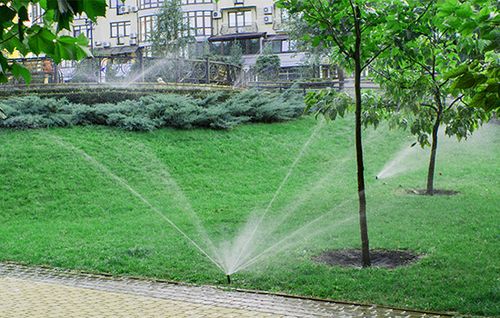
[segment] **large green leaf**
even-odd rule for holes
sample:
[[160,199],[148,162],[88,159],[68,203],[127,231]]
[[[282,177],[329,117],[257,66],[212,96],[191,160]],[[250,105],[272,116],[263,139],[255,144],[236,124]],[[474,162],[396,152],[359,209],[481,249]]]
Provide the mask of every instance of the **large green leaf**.
[[54,53],[54,49],[56,37],[51,31],[45,28],[39,28],[39,31],[29,37],[28,42],[30,48],[33,53],[37,54],[43,53],[52,54]]
[[23,66],[18,64],[19,63],[13,63],[12,66],[12,74],[16,77],[21,77],[24,79],[25,83],[29,85],[31,81],[31,75],[28,69]]

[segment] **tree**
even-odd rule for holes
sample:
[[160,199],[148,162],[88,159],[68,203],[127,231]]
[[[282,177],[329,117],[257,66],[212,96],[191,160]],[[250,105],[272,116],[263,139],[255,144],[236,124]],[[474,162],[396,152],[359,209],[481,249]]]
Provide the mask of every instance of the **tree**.
[[[394,35],[399,33],[409,22],[412,9],[405,1],[389,1],[377,0],[373,1],[357,0],[341,0],[337,1],[325,0],[278,0],[279,5],[288,10],[292,14],[301,14],[304,21],[317,32],[312,36],[305,36],[304,40],[309,42],[315,46],[321,45],[329,49],[332,59],[343,67],[354,71],[355,87],[355,135],[360,227],[362,248],[362,263],[365,268],[371,265],[369,247],[368,231],[366,213],[366,201],[362,133],[362,120],[363,106],[361,90],[361,73],[372,64],[375,59],[393,45]],[[308,99],[309,105],[319,103],[319,112],[335,118],[338,113],[342,114],[342,109],[336,110],[337,105],[330,103],[324,103],[324,101],[334,100],[332,91],[311,94]]]
[[[85,15],[91,20],[95,22],[97,17],[105,15],[106,7],[106,0],[95,0],[91,1],[79,0],[12,0],[10,1],[3,1],[0,5],[0,82],[7,82],[9,73],[16,77],[22,77],[29,85],[31,78],[30,72],[23,66],[15,62],[9,61],[6,55],[18,52],[25,56],[31,53],[38,55],[43,54],[58,63],[62,60],[79,60],[91,55],[88,49],[88,40],[82,35],[76,38],[58,34],[62,30],[70,30],[70,25],[76,15]],[[28,10],[32,5],[39,5],[44,12],[39,21],[29,21]]]
[[[401,110],[404,126],[408,121],[403,114],[409,112],[413,118],[410,122],[410,129],[422,147],[430,145],[431,151],[428,168],[426,194],[434,195],[434,180],[438,142],[439,128],[444,125],[446,134],[460,139],[468,137],[481,123],[489,120],[492,108],[498,107],[498,95],[500,91],[498,80],[498,53],[493,52],[498,49],[498,29],[498,16],[495,12],[494,1],[481,1],[480,5],[474,1],[441,0],[428,2],[421,17],[413,26],[395,37],[395,46],[386,51],[374,68],[377,79],[395,105],[394,110]],[[493,74],[497,74],[496,81]]]
[[256,61],[255,66],[255,71],[259,78],[259,80],[270,81],[275,81],[279,79],[279,75],[281,67],[281,61],[278,55],[272,53],[272,48],[273,47],[269,46],[264,50],[263,54],[259,55]]
[[153,54],[161,56],[173,56],[177,58],[184,55],[185,51],[189,44],[194,42],[194,38],[191,34],[190,26],[184,19],[184,14],[182,10],[182,6],[181,0],[165,0],[156,18],[156,23],[150,39],[152,43]]

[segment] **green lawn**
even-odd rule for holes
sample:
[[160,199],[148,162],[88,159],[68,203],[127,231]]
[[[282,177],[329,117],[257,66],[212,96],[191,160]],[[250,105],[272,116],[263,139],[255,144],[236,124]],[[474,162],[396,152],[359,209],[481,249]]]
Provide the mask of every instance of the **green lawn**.
[[[56,142],[62,140],[83,150],[127,182],[150,203],[198,242],[203,240],[193,224],[192,212],[197,214],[208,234],[217,243],[235,236],[253,212],[262,213],[317,123],[313,118],[306,118],[293,122],[269,125],[259,124],[242,126],[230,131],[195,130],[191,131],[162,130],[151,133],[133,133],[99,127],[21,131],[0,130],[0,260],[116,274],[152,277],[201,284],[225,284],[225,275],[156,213],[121,185],[75,151]],[[253,266],[233,276],[234,286],[238,287],[413,308],[500,316],[499,280],[500,152],[500,126],[490,126],[481,136],[461,145],[445,145],[438,157],[437,188],[460,190],[460,195],[427,197],[406,194],[404,188],[422,188],[425,184],[426,161],[421,159],[414,170],[386,180],[375,180],[375,174],[411,139],[402,133],[384,129],[368,130],[365,135],[369,229],[372,248],[412,250],[426,255],[417,264],[395,270],[379,269],[349,269],[316,264],[310,259],[324,250],[359,247],[352,118],[326,124],[314,139],[275,201],[257,234],[261,236],[274,228],[274,233],[261,239],[255,250],[257,254],[310,221],[324,215],[324,219],[280,244],[277,253],[267,255]],[[276,227],[273,222],[281,218],[286,220]]]

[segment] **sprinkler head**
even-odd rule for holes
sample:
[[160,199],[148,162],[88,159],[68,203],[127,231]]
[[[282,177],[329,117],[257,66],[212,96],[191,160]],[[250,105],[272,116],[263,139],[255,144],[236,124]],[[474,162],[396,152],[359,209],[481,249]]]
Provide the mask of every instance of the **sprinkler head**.
[[230,275],[226,275],[227,279],[227,282],[229,286],[231,283],[231,276]]
[[380,176],[375,176],[375,180],[376,178],[378,181],[379,177]]

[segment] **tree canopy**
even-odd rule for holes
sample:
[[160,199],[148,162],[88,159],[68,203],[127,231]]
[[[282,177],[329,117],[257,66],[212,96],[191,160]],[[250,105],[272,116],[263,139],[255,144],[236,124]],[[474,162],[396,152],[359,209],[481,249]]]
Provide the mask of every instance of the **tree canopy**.
[[[24,78],[25,82],[29,83],[31,78],[30,72],[20,64],[8,60],[8,55],[17,52],[26,57],[30,52],[36,55],[44,55],[51,58],[57,63],[63,60],[79,60],[91,55],[88,46],[88,39],[81,35],[77,38],[66,35],[60,35],[60,31],[69,30],[74,17],[84,15],[89,19],[95,22],[97,17],[106,15],[106,0],[12,0],[0,2],[0,60],[0,82],[8,82],[8,74]],[[38,5],[43,13],[37,21],[30,21],[28,11],[33,5]]]
[[395,37],[394,45],[381,56],[372,68],[375,78],[380,84],[389,98],[384,104],[392,121],[399,119],[402,126],[409,125],[410,130],[422,146],[431,145],[431,155],[428,174],[427,193],[432,195],[438,134],[439,128],[444,125],[446,135],[466,138],[483,123],[489,120],[492,109],[498,108],[499,99],[498,64],[498,15],[493,1],[481,1],[480,5],[474,0],[441,0],[427,2],[419,19],[409,28]]
[[151,35],[150,41],[151,41],[154,54],[163,56],[172,55],[175,57],[181,56],[190,43],[194,42],[194,38],[191,34],[190,25],[184,20],[184,14],[181,7],[181,0],[165,0],[156,18],[155,27]]

